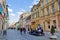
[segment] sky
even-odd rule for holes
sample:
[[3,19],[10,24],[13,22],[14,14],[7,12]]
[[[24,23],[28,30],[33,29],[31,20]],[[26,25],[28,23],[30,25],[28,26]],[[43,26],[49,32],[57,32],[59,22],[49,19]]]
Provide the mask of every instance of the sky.
[[16,22],[19,21],[19,16],[24,12],[30,11],[34,4],[35,5],[40,1],[38,0],[6,0],[6,1],[8,5],[9,18],[9,22],[11,26],[11,24]]

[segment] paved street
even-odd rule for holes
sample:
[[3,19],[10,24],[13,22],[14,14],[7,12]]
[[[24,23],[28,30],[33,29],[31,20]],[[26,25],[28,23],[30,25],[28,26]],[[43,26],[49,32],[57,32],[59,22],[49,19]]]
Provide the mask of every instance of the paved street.
[[[26,34],[23,33],[22,36],[19,31],[12,29],[14,30],[9,29],[8,31],[7,29],[7,36],[5,36],[1,38],[0,39],[1,40],[49,40],[49,33],[46,33],[45,36],[37,36],[29,35],[28,33]],[[58,38],[57,40],[60,40],[60,36],[59,33],[57,33],[55,34],[59,37]]]

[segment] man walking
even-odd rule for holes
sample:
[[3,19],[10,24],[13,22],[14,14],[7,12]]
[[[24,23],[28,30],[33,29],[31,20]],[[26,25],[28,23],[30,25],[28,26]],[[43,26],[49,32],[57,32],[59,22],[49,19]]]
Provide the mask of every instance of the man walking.
[[20,32],[22,36],[22,28],[20,28]]

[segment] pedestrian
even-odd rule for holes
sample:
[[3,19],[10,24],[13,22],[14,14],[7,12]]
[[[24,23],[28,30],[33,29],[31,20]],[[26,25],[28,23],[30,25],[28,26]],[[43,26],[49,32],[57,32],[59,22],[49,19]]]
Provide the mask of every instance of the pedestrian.
[[29,31],[30,31],[29,27],[28,30]]
[[3,30],[3,36],[6,35],[7,35],[7,30],[6,25]]
[[7,31],[5,30],[3,30],[3,36],[6,35],[7,35]]
[[20,32],[22,36],[22,28],[20,28]]
[[24,34],[26,34],[26,28],[23,28]]

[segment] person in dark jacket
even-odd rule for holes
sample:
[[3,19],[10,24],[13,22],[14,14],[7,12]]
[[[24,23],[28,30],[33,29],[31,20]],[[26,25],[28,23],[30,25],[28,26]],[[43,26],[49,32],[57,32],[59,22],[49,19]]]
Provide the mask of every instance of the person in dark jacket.
[[24,33],[26,34],[26,28],[23,28]]
[[20,32],[22,35],[22,28],[20,28]]

